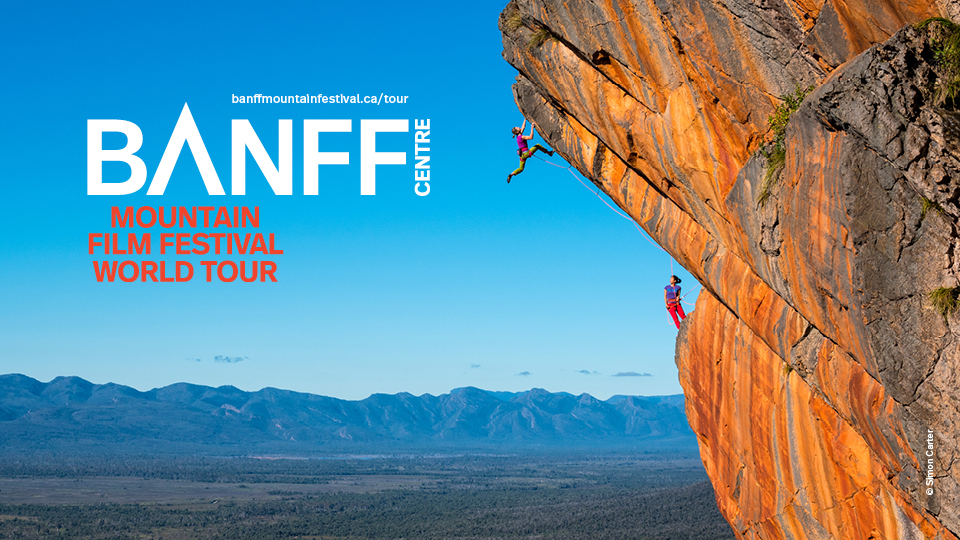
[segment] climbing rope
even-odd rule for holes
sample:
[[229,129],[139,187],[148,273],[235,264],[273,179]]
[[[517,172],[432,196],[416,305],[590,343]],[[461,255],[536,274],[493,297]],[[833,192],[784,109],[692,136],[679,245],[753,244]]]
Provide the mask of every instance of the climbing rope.
[[[652,245],[669,256],[669,253],[647,235],[639,226],[635,219],[614,207],[601,197],[599,191],[599,187],[595,190],[590,188],[581,178],[574,173],[572,164],[565,167],[546,160],[539,156],[533,155],[538,159],[549,165],[566,170],[582,185],[597,196],[606,206],[622,217],[630,221],[645,239]],[[695,307],[695,305],[682,300],[684,298],[701,287],[698,283],[697,287],[680,297],[679,300],[691,307]],[[670,255],[671,275],[674,275],[673,266],[673,259]]]
[[692,304],[683,300],[686,296],[694,292],[701,287],[698,283],[697,287],[685,294],[680,297],[680,301],[683,303],[687,304],[688,306],[695,307],[695,304]]
[[[679,301],[688,305],[688,306],[695,307],[695,305],[688,302],[683,301],[683,298],[695,291],[701,287],[699,283],[694,289],[693,289],[680,297]],[[671,267],[671,276],[675,275],[673,267],[673,261],[672,256],[670,261]]]
[[[597,196],[606,206],[622,217],[630,221],[645,239],[652,245],[665,253],[670,254],[654,241],[640,228],[638,224],[633,218],[614,207],[601,197],[599,193],[599,189],[594,190],[584,183],[581,178],[576,175],[572,169],[572,164],[565,167],[546,160],[539,156],[533,155],[538,159],[552,166],[566,170],[582,185]],[[672,257],[671,264],[672,266]]]

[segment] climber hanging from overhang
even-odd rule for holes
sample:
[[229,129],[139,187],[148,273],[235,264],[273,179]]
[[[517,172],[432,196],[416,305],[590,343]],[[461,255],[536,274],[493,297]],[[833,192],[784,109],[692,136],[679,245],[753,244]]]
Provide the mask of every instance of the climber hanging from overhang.
[[672,275],[670,281],[670,285],[665,287],[664,295],[666,307],[678,329],[680,326],[680,321],[686,317],[681,302],[682,298],[681,294],[681,288],[678,284],[682,281],[676,275]]
[[539,144],[535,144],[532,149],[528,149],[527,141],[532,140],[534,136],[534,128],[531,122],[529,135],[522,134],[526,127],[526,119],[524,119],[522,127],[512,127],[512,133],[516,140],[518,147],[517,153],[520,158],[520,162],[519,167],[508,175],[507,183],[510,183],[512,177],[521,173],[524,169],[526,160],[535,154],[538,150],[546,153],[552,157],[554,152]]

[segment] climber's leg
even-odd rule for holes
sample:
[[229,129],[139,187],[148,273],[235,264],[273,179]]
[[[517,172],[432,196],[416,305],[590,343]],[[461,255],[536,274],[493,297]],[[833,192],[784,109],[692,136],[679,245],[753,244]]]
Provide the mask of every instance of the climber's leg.
[[531,155],[538,150],[548,154],[548,155],[553,156],[554,152],[554,151],[548,149],[539,144],[535,144],[531,149],[528,154]]
[[678,318],[677,309],[679,305],[671,305],[667,307],[667,308],[672,317],[674,322],[679,330],[680,324],[680,320],[683,320]]
[[527,158],[529,153],[525,153],[525,154],[521,156],[519,167],[514,171],[508,175],[507,183],[510,183],[512,177],[519,174],[523,172],[525,166],[525,162]]

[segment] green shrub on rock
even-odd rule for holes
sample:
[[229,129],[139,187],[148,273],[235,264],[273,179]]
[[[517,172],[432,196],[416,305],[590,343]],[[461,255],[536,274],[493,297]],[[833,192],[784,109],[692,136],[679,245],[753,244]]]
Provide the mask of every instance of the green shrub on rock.
[[930,44],[940,72],[935,104],[953,110],[957,108],[957,98],[960,93],[960,26],[949,19],[938,17],[933,17],[923,21],[916,25],[917,30],[924,30],[934,25],[938,27],[931,33]]
[[933,306],[945,319],[960,306],[960,301],[957,300],[960,298],[960,287],[955,287],[951,288],[945,287],[940,287],[927,294]]
[[757,201],[759,206],[763,206],[769,197],[771,188],[778,182],[785,163],[786,151],[786,128],[791,116],[799,107],[803,100],[816,87],[812,85],[804,88],[798,84],[793,92],[781,96],[782,102],[767,119],[769,132],[773,136],[757,152],[767,160],[764,175]]

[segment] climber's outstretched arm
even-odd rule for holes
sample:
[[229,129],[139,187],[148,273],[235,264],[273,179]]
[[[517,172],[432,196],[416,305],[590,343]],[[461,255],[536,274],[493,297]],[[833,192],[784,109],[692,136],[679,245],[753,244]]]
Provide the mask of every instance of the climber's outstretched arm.
[[530,129],[530,133],[531,134],[522,136],[523,140],[532,140],[534,137],[534,127],[531,121]]

